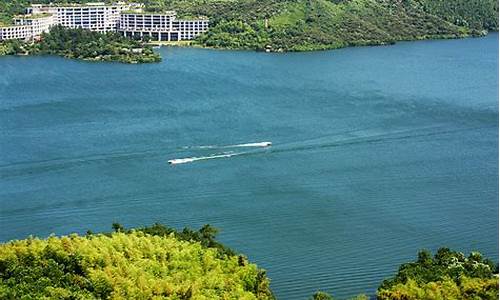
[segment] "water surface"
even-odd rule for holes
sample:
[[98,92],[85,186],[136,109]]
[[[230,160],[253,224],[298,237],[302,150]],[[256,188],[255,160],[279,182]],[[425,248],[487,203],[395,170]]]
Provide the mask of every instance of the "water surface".
[[[0,61],[0,241],[29,236],[108,230],[115,220],[129,227],[160,222],[180,228],[210,223],[222,229],[220,239],[269,271],[273,288],[279,299],[304,299],[320,288],[341,298],[363,292],[372,294],[382,279],[395,272],[399,264],[414,258],[418,249],[446,246],[463,251],[478,250],[498,261],[498,33],[484,38],[442,41],[406,42],[392,46],[355,48],[321,52],[281,54],[167,48],[160,50],[164,60],[161,64],[137,65],[80,62],[54,57],[2,57]],[[168,159],[222,155],[230,150],[241,155],[172,166],[167,164]],[[272,140],[271,148],[223,148],[198,146],[230,145]]]

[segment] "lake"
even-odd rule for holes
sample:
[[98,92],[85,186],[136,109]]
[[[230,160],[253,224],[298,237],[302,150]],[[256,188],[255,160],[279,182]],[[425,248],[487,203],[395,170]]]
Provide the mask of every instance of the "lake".
[[[476,249],[498,262],[498,33],[483,38],[399,43],[392,46],[351,48],[322,52],[275,54],[180,48],[162,48],[163,63],[147,65],[83,62],[54,57],[0,57],[0,240],[20,239],[32,234],[41,237],[87,231],[110,231],[112,221],[131,227],[161,222],[177,228],[188,226],[197,228],[208,223],[221,229],[219,239],[267,270],[278,299],[305,299],[319,289],[343,298],[361,293],[373,294],[383,279],[395,273],[400,264],[413,259],[421,248],[436,250],[440,245],[467,252]],[[169,166],[167,160],[193,157],[204,158],[190,163]],[[243,143],[272,141],[272,147],[241,147]]]

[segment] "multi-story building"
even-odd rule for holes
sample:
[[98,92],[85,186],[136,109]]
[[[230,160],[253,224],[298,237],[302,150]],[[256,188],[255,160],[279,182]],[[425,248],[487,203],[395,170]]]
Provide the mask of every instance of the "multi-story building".
[[88,3],[84,5],[33,5],[27,9],[27,13],[49,13],[55,15],[55,23],[69,28],[82,28],[100,32],[104,32],[117,31],[117,25],[122,11],[130,9],[130,5],[122,3],[107,5],[105,3],[98,2],[94,3]]
[[25,40],[33,38],[32,37],[32,31],[31,26],[17,25],[13,25],[15,26],[6,26],[4,27],[0,26],[0,41],[2,40],[21,39]]
[[33,39],[39,37],[42,32],[48,31],[51,26],[60,25],[70,28],[81,28],[101,32],[119,32],[127,37],[142,39],[147,37],[155,41],[169,41],[190,40],[195,38],[200,34],[208,30],[209,20],[205,18],[186,20],[177,20],[175,11],[169,11],[161,13],[142,13],[142,4],[118,2],[110,5],[100,2],[81,5],[59,5],[51,4],[47,5],[35,4],[26,9],[28,15],[16,17],[14,21],[15,26],[0,27],[0,39]]
[[15,25],[31,26],[33,38],[39,36],[44,32],[48,32],[53,25],[55,24],[55,20],[52,14],[43,13],[41,14],[33,14],[29,15],[17,16],[14,20]]
[[50,27],[54,25],[54,18],[52,14],[42,13],[44,14],[32,14],[14,17],[14,26],[0,27],[0,40],[17,39],[23,39],[25,40],[34,39],[40,36],[44,32],[49,32]]
[[195,38],[199,35],[207,31],[209,24],[209,19],[201,19],[185,20],[178,20],[173,22],[173,30],[177,30],[179,32],[180,40],[190,40]]
[[118,31],[126,37],[135,38],[143,38],[147,36],[154,41],[169,41],[190,40],[195,38],[200,34],[208,30],[209,20],[205,18],[194,19],[190,20],[177,20],[175,11],[170,11],[162,13],[123,12],[120,16]]

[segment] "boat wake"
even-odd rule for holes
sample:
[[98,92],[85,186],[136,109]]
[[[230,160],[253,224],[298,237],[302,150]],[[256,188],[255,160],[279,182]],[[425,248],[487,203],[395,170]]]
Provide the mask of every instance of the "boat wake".
[[207,156],[199,157],[195,157],[181,158],[169,160],[168,163],[172,165],[190,163],[192,162],[206,160],[224,158],[229,158],[238,155],[246,154],[244,153],[232,153],[230,154],[223,154]]
[[[190,163],[198,161],[215,159],[226,158],[252,153],[252,151],[243,152],[235,153],[231,151],[210,155],[209,156],[193,157],[180,158],[168,160],[168,163],[172,165]],[[273,144],[270,142],[255,142],[251,143],[247,143],[231,145],[219,146],[215,145],[197,146],[183,147],[183,149],[217,149],[240,148],[262,148],[269,147]]]
[[450,129],[445,126],[426,126],[414,128],[405,128],[390,130],[375,128],[369,128],[357,130],[352,130],[301,140],[286,143],[280,143],[278,147],[273,147],[268,151],[263,151],[260,149],[250,149],[251,147],[258,148],[270,147],[272,142],[260,142],[221,146],[200,146],[190,147],[195,149],[247,148],[247,151],[236,153],[230,152],[226,152],[209,156],[197,157],[192,157],[170,160],[169,164],[179,164],[192,162],[196,161],[230,157],[238,155],[243,155],[247,156],[256,155],[260,155],[264,153],[271,154],[275,154],[306,151],[342,147],[346,147],[364,144],[393,143],[393,142],[417,139],[433,138],[442,135],[458,134],[464,132],[487,128],[494,128],[494,126],[467,127],[455,129]]
[[248,143],[229,145],[212,145],[192,146],[187,146],[181,148],[183,149],[219,149],[236,148],[240,148],[261,147],[267,147],[272,146],[272,142],[254,142],[252,143]]

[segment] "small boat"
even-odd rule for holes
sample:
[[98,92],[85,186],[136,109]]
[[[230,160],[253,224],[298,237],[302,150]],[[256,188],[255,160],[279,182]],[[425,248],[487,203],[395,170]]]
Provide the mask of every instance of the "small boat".
[[174,165],[176,164],[180,164],[192,162],[196,160],[196,158],[183,158],[179,159],[176,159],[168,160],[168,164]]
[[242,147],[268,147],[272,145],[272,142],[258,142],[254,143],[250,143],[234,145],[229,146],[225,146],[225,148]]

